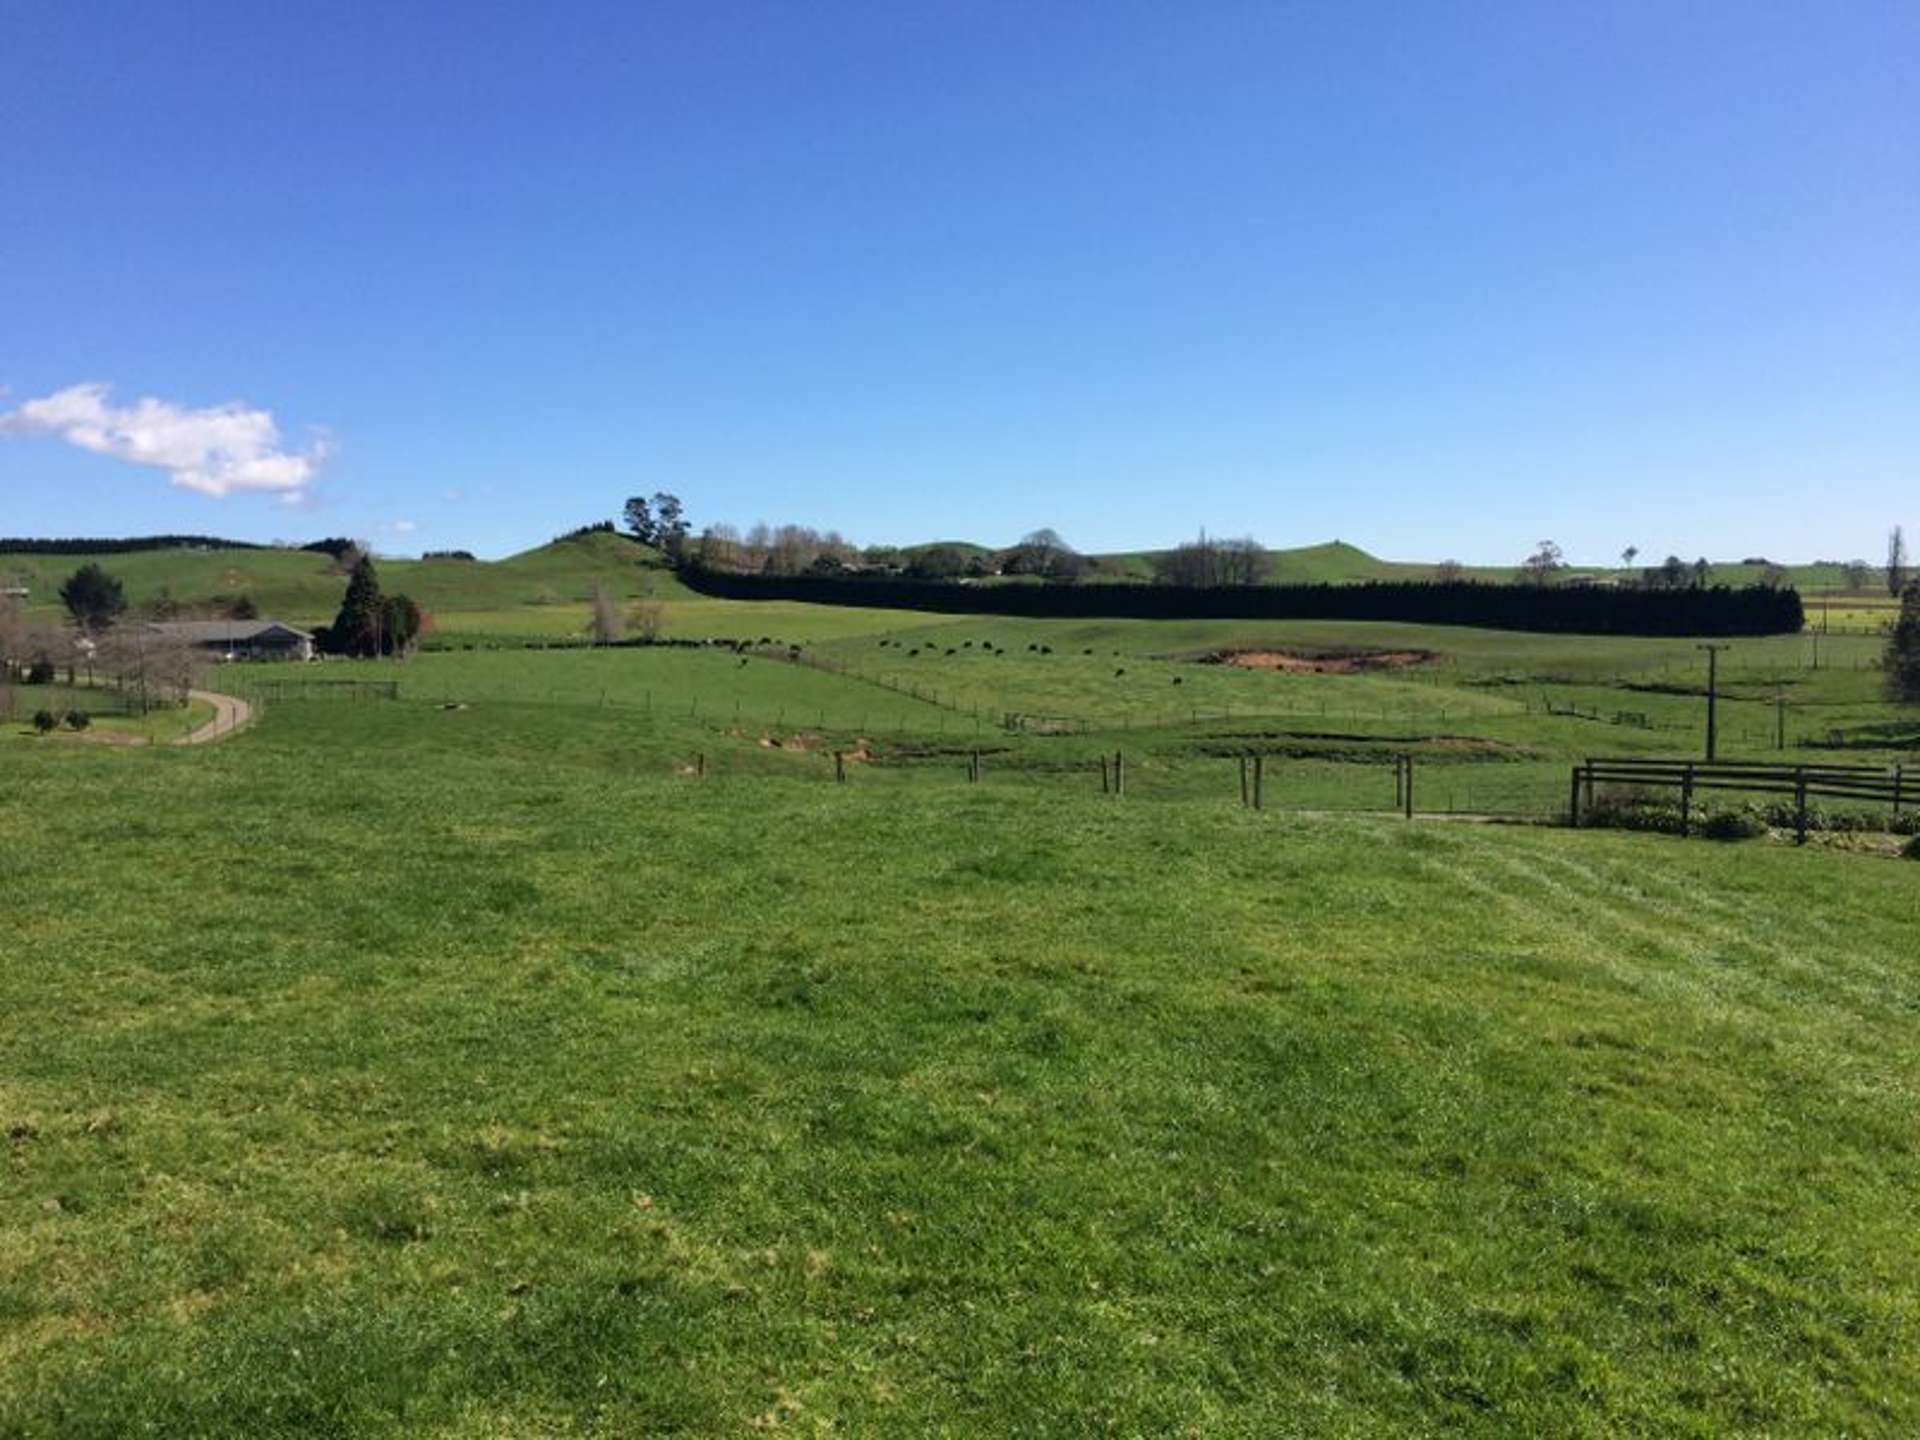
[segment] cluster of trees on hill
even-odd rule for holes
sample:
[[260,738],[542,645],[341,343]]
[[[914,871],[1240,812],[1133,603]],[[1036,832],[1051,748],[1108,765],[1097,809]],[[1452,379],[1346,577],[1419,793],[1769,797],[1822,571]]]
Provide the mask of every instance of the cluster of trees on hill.
[[1202,588],[1263,583],[1271,573],[1272,561],[1268,552],[1251,537],[1224,540],[1208,537],[1203,530],[1198,539],[1157,555],[1152,559],[1156,582],[1171,585]]
[[798,601],[947,612],[1070,618],[1201,618],[1378,620],[1571,633],[1662,635],[1755,635],[1798,631],[1804,618],[1799,594],[1791,589],[1714,587],[1673,592],[1597,587],[1521,586],[1467,582],[1373,582],[1355,585],[1221,585],[1205,587],[1153,586],[1091,582],[1058,586],[931,583],[900,576],[856,575],[844,577],[749,574],[690,567],[684,576],[691,589],[719,598]]

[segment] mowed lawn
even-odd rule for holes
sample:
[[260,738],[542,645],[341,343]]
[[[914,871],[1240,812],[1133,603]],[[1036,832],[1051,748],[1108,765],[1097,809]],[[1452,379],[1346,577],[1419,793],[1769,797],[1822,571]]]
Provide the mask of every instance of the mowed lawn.
[[0,1435],[1088,1434],[1912,1434],[1920,1425],[1918,866],[1877,857],[1589,832],[1255,814],[1221,802],[1119,800],[1080,786],[849,783],[767,763],[698,779],[563,736],[566,707],[286,704],[241,738],[193,752],[11,747],[0,797],[6,927],[0,1056]]

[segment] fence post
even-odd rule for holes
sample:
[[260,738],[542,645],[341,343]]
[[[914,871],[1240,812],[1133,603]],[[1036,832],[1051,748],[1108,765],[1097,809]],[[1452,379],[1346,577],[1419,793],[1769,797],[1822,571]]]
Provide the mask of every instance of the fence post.
[[1103,751],[1099,757],[1100,771],[1102,786],[1102,793],[1106,794],[1111,792],[1108,759]]
[[1240,799],[1244,809],[1249,803],[1249,791],[1248,758],[1244,753],[1239,758]]
[[1253,789],[1253,807],[1257,810],[1262,810],[1264,806],[1264,757],[1257,753],[1254,758]]
[[1124,758],[1122,752],[1116,750],[1114,758],[1114,794],[1123,796],[1125,783]]
[[1901,814],[1903,801],[1903,766],[1897,762],[1894,767],[1893,800],[1893,813],[1897,817]]
[[1796,786],[1796,844],[1803,846],[1806,842],[1808,825],[1807,802],[1807,785],[1804,767],[1797,767],[1795,776]]
[[1577,765],[1573,767],[1570,793],[1569,824],[1575,828],[1579,828],[1581,817],[1581,786],[1582,780],[1581,767]]
[[1683,772],[1681,815],[1681,834],[1683,838],[1690,836],[1691,818],[1691,804],[1694,781],[1694,764],[1688,761]]
[[1414,813],[1414,763],[1412,755],[1408,753],[1405,757],[1406,776],[1405,781],[1404,813],[1405,819],[1412,820]]
[[704,752],[697,752],[696,759],[696,772],[697,776],[704,777],[705,771],[705,759]]
[[836,779],[837,783],[845,783],[846,778],[844,756],[841,751],[836,750],[833,754],[835,765]]

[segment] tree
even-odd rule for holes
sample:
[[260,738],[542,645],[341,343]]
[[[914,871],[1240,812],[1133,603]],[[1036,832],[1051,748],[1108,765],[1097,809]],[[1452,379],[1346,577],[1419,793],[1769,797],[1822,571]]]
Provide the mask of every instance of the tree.
[[383,640],[383,600],[372,558],[363,554],[358,559],[351,572],[341,606],[333,623],[324,633],[324,648],[333,653],[355,657],[375,656],[381,653]]
[[1464,579],[1465,569],[1460,561],[1450,558],[1442,561],[1434,568],[1433,579],[1439,583],[1458,583]]
[[650,545],[654,543],[657,532],[657,524],[647,499],[641,495],[626,499],[623,514],[628,533],[638,542]]
[[242,594],[227,609],[228,618],[244,621],[258,620],[260,612],[257,605],[250,595]]
[[1562,550],[1555,541],[1548,539],[1539,541],[1534,552],[1528,556],[1521,566],[1521,579],[1526,583],[1537,585],[1550,584],[1556,576],[1567,568]]
[[1052,528],[1042,528],[1025,535],[1019,543],[998,556],[1000,573],[1011,575],[1029,575],[1058,580],[1078,579],[1086,570],[1089,563]]
[[1688,569],[1686,563],[1675,554],[1669,554],[1660,566],[1648,572],[1649,583],[1658,586],[1670,589],[1680,589],[1687,583]]
[[1912,704],[1920,703],[1920,582],[1913,582],[1904,590],[1899,616],[1889,634],[1883,665],[1886,689],[1889,698],[1899,703]]
[[1788,573],[1785,567],[1777,563],[1769,562],[1762,568],[1759,578],[1759,583],[1768,588],[1778,589],[1787,585]]
[[326,552],[334,556],[327,572],[336,575],[350,575],[361,560],[371,555],[371,547],[369,543],[347,540],[322,542],[331,548]]
[[96,652],[95,663],[129,699],[142,715],[161,705],[186,704],[206,657],[186,640],[141,626],[119,628],[107,635]]
[[1623,568],[1631,569],[1640,552],[1636,545],[1627,545],[1620,554]]
[[674,495],[658,491],[651,499],[654,524],[653,543],[676,565],[682,558],[689,527],[685,519],[681,501]]
[[655,644],[664,632],[668,614],[666,605],[657,599],[646,598],[637,602],[631,609],[628,616],[628,623],[644,644],[650,645]]
[[1196,588],[1257,584],[1266,578],[1271,568],[1271,555],[1251,537],[1223,540],[1208,536],[1203,529],[1196,540],[1182,543],[1173,550],[1156,554],[1151,562],[1156,582],[1173,586]]
[[596,583],[593,589],[588,629],[593,643],[604,646],[612,644],[624,637],[625,619],[610,590],[603,583]]
[[425,615],[407,595],[396,594],[383,599],[380,612],[379,654],[403,657],[411,654],[416,640],[423,627]]
[[14,665],[25,659],[28,641],[28,628],[20,606],[14,597],[0,595],[0,683],[10,678]]
[[1896,524],[1889,533],[1885,577],[1889,594],[1898,597],[1906,590],[1909,578],[1907,549],[1902,527]]
[[60,598],[75,622],[84,632],[93,633],[106,630],[127,607],[122,583],[108,574],[98,563],[90,562],[76,570],[60,588]]
[[951,579],[964,574],[968,558],[965,552],[953,545],[934,545],[916,552],[908,562],[908,573],[917,579]]
[[1693,585],[1697,588],[1706,589],[1711,581],[1712,569],[1710,562],[1703,556],[1696,559],[1692,568]]
[[1865,590],[1872,581],[1872,568],[1864,559],[1855,559],[1843,563],[1842,569],[1846,588],[1855,591]]
[[741,544],[738,532],[732,525],[716,524],[707,527],[701,534],[696,554],[697,564],[706,569],[734,569],[739,565]]

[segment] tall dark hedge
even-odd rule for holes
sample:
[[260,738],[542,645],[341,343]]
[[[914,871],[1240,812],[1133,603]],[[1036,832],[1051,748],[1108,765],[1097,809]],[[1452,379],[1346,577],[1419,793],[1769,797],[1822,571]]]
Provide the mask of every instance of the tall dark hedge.
[[1762,587],[1660,590],[1590,586],[1536,586],[1465,581],[1243,586],[1195,588],[1119,583],[969,585],[887,576],[779,576],[725,572],[688,566],[679,573],[688,587],[711,597],[744,600],[785,600],[824,604],[1041,618],[1229,619],[1325,619],[1387,621],[1546,632],[1652,636],[1737,636],[1796,632],[1803,626],[1802,602],[1795,589]]
[[99,538],[58,538],[52,539],[0,538],[0,553],[65,555],[120,554],[163,549],[190,548],[213,550],[257,550],[271,547],[250,543],[205,536],[183,535],[158,535],[117,539]]

